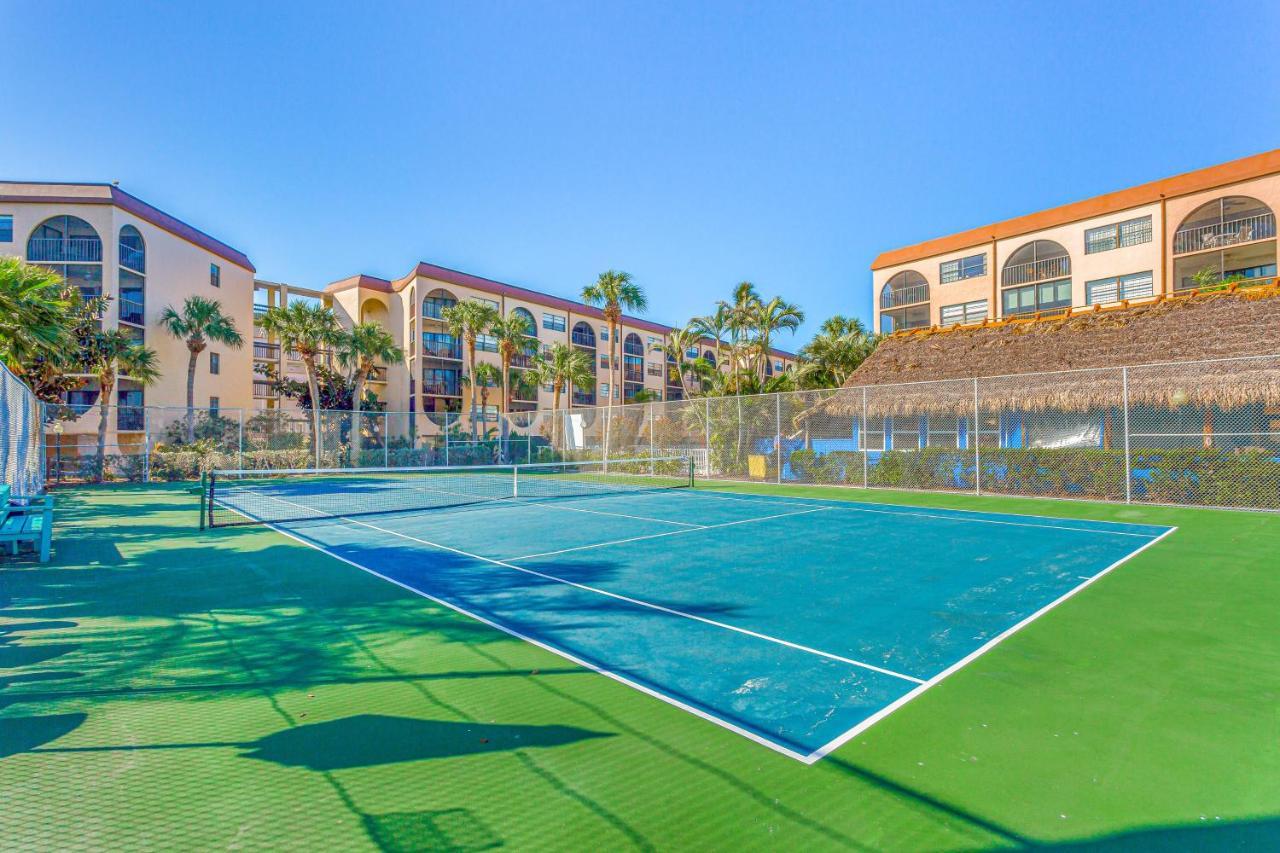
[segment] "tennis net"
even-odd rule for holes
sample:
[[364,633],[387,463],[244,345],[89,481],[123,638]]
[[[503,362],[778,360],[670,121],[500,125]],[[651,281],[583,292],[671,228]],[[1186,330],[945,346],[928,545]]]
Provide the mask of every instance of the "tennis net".
[[484,466],[212,471],[202,488],[201,525],[214,527],[295,521],[446,508],[489,501],[555,499],[687,487],[693,484],[692,462],[688,456]]

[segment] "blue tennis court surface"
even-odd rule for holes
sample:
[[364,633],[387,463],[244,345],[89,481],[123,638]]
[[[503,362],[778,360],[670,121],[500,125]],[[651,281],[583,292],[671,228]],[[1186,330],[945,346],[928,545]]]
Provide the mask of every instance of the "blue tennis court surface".
[[279,523],[276,528],[356,565],[610,675],[798,759],[814,761],[1045,609],[1171,531],[1162,527],[719,492],[703,488],[489,502],[444,509]]

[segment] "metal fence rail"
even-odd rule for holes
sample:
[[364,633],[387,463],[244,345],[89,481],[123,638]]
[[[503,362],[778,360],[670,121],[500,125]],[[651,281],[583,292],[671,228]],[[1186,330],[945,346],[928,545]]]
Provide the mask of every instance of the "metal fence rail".
[[41,417],[41,406],[33,392],[2,364],[0,364],[0,483],[9,485],[13,497],[33,497],[44,491],[44,471],[41,459],[43,455]]
[[[149,408],[127,420],[141,431],[112,434],[110,475],[130,479],[178,479],[212,468],[376,467],[615,459],[676,453],[693,455],[699,477],[795,484],[816,484],[1280,510],[1280,355],[897,384],[753,396],[711,398],[471,416],[467,413],[322,412],[314,441],[309,413],[297,410],[221,411]],[[76,479],[93,470],[85,456],[96,457],[97,407],[76,413],[50,406],[46,411],[51,480]],[[121,422],[116,412],[107,411],[109,423]]]

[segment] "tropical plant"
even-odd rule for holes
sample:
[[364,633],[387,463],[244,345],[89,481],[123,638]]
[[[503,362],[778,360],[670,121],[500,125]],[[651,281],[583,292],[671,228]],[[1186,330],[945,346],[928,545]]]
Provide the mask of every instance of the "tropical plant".
[[631,396],[631,402],[637,404],[653,402],[661,400],[661,394],[657,390],[646,388],[641,388]]
[[504,318],[499,318],[490,324],[490,333],[496,342],[501,363],[502,397],[501,411],[505,413],[510,410],[511,398],[511,386],[509,380],[512,362],[515,356],[528,353],[533,330],[527,317],[519,313],[513,313]]
[[[324,351],[340,341],[342,333],[338,320],[331,308],[298,300],[286,306],[271,306],[257,322],[260,327],[277,338],[282,348],[297,355],[303,362],[306,372],[310,400],[318,402],[321,398],[317,375],[317,360]],[[309,419],[313,453],[318,467],[320,450],[319,435],[320,405],[314,405]]]
[[403,359],[403,353],[395,343],[393,336],[379,324],[374,322],[364,322],[356,325],[341,335],[337,343],[336,352],[339,364],[349,369],[348,380],[352,388],[352,402],[353,422],[351,439],[354,459],[359,460],[362,440],[362,407],[365,382],[375,373],[379,362],[386,364],[398,362]]
[[26,263],[15,257],[0,257],[0,360],[17,375],[26,374],[39,359],[54,359],[76,347],[66,319],[78,300],[78,293],[67,285],[62,276],[48,267]]
[[80,356],[83,370],[95,378],[98,386],[99,419],[97,437],[97,451],[93,473],[96,482],[102,482],[105,474],[105,451],[110,412],[110,403],[118,378],[125,377],[145,386],[155,381],[159,376],[156,353],[152,350],[136,343],[128,333],[118,329],[95,331],[83,342]]
[[689,324],[705,337],[709,337],[714,341],[716,362],[717,367],[724,363],[723,358],[724,339],[729,335],[733,326],[733,311],[726,303],[720,302],[711,314],[694,318]]
[[[500,318],[497,309],[490,304],[469,298],[442,309],[441,317],[445,322],[451,335],[464,341],[466,347],[468,376],[474,376],[476,365],[476,345],[478,336],[485,333]],[[471,393],[470,398],[471,431],[473,440],[477,439],[476,410],[476,393]]]
[[472,385],[473,377],[475,386],[472,391],[479,394],[481,412],[487,412],[490,390],[504,383],[501,368],[491,363],[481,362],[476,365],[474,373],[463,378],[463,384]]
[[[563,343],[554,343],[546,354],[540,354],[534,358],[532,369],[529,372],[538,384],[551,386],[553,393],[553,410],[559,411],[562,393],[568,388],[595,388],[595,369],[594,362],[590,355],[576,348]],[[553,429],[552,446],[558,448],[557,437]],[[557,414],[555,423],[560,422]]]
[[805,315],[799,307],[776,296],[767,302],[757,299],[750,314],[750,327],[755,339],[755,348],[759,361],[758,373],[763,383],[767,374],[767,366],[771,356],[770,344],[773,337],[777,332],[784,330],[795,332],[803,322]]
[[160,324],[169,334],[185,343],[189,353],[186,393],[187,409],[187,442],[195,442],[194,394],[195,380],[199,356],[207,348],[210,341],[238,349],[243,345],[243,337],[237,328],[233,318],[224,314],[219,302],[198,295],[189,297],[184,301],[181,313],[167,305],[161,313]]
[[616,350],[619,326],[624,309],[636,313],[648,310],[647,296],[628,273],[611,269],[599,275],[595,283],[584,287],[580,298],[588,304],[600,307],[609,326],[609,339],[610,351],[609,360],[610,392],[607,406],[613,407],[613,388],[617,386],[617,377],[619,365]]
[[860,320],[839,315],[835,315],[824,322],[813,339],[799,351],[800,363],[797,373],[797,383],[804,388],[831,388],[843,386],[852,374],[874,350],[881,340],[881,336],[869,334]]
[[694,370],[693,362],[700,359],[696,355],[694,360],[689,359],[688,353],[691,349],[696,351],[700,348],[701,340],[704,334],[694,320],[682,328],[673,329],[666,337],[664,342],[653,344],[651,349],[664,355],[667,369],[676,369],[684,398],[690,397],[690,389],[686,376]]

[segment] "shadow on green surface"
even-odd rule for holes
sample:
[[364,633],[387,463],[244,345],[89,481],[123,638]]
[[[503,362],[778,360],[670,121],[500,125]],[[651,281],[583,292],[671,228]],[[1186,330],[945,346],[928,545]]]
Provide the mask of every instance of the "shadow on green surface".
[[590,739],[612,737],[612,734],[559,725],[512,725],[432,720],[371,714],[365,714],[328,722],[310,724],[282,730],[258,740],[244,756],[290,766],[299,766],[314,770],[334,770],[528,748],[555,747]]
[[1273,818],[1250,821],[1230,821],[1207,818],[1201,823],[1170,827],[1144,828],[1093,839],[1037,846],[1081,853],[1127,853],[1141,851],[1259,851],[1280,849],[1280,819]]
[[30,751],[60,738],[79,727],[87,718],[87,714],[81,712],[23,717],[0,717],[0,759],[10,756]]

